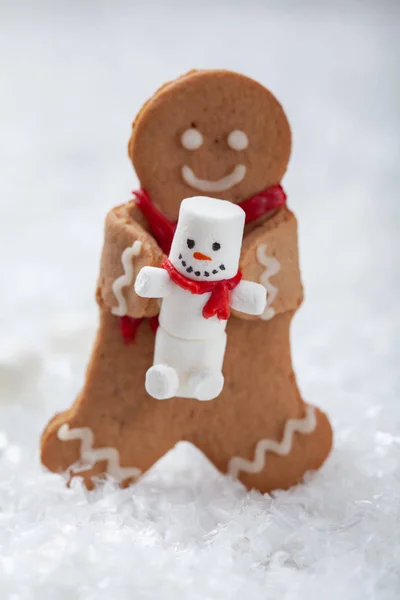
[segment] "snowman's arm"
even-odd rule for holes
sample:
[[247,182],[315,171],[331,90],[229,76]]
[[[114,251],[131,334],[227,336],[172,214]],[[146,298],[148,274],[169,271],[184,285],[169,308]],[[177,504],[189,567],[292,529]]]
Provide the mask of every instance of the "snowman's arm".
[[172,283],[166,269],[149,266],[145,266],[140,271],[136,279],[134,288],[137,295],[144,298],[164,298],[169,294],[172,288]]
[[263,285],[250,281],[242,280],[231,293],[231,306],[234,310],[251,315],[260,315],[264,312],[266,305],[266,291]]

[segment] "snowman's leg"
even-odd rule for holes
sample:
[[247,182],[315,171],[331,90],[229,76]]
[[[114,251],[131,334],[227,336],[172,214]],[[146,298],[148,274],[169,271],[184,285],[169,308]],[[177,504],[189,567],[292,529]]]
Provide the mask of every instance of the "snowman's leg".
[[203,340],[198,340],[193,342],[191,350],[191,363],[188,367],[189,374],[188,381],[188,388],[190,396],[202,401],[212,400],[219,396],[223,388],[224,382],[224,378],[222,374],[222,368],[227,340],[226,333],[222,332],[215,338]]
[[189,386],[193,391],[194,396],[197,400],[206,401],[215,399],[222,391],[224,383],[224,377],[220,371],[205,368],[201,370],[193,372],[189,379]]
[[154,398],[160,400],[168,399],[176,396],[179,386],[179,380],[177,372],[171,367],[165,364],[155,364],[146,372],[145,386],[147,393]]
[[176,396],[179,388],[179,379],[178,372],[174,365],[179,364],[179,352],[177,352],[176,345],[173,337],[169,335],[159,326],[156,335],[153,366],[149,368],[146,374],[145,387],[148,394],[154,398],[160,400],[168,399]]

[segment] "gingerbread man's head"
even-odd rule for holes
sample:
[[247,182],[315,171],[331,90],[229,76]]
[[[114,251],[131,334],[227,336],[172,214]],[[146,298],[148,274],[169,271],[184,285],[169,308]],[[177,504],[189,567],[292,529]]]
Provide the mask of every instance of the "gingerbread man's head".
[[192,72],[164,86],[144,105],[134,124],[129,146],[129,154],[141,184],[149,193],[152,200],[169,219],[176,219],[182,199],[192,196],[205,195],[235,202],[239,202],[271,186],[279,183],[286,169],[290,154],[291,138],[289,125],[281,105],[269,91],[254,80],[233,72],[218,70],[192,71]]

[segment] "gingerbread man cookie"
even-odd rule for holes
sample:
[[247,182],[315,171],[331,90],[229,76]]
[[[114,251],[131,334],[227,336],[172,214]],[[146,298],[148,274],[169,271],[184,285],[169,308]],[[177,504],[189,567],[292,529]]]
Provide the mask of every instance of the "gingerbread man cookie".
[[[291,320],[303,298],[298,261],[296,218],[286,205],[286,197],[280,183],[289,159],[291,142],[290,127],[280,104],[271,93],[255,81],[230,71],[194,71],[160,88],[144,106],[135,120],[128,151],[141,185],[133,200],[112,210],[106,218],[105,237],[96,298],[100,309],[100,323],[82,391],[70,409],[52,418],[42,437],[42,461],[50,470],[83,477],[88,488],[93,486],[98,476],[110,475],[127,486],[181,439],[195,444],[223,472],[239,478],[246,486],[265,492],[288,487],[301,480],[306,471],[320,467],[332,448],[332,430],[325,414],[302,400],[292,367],[289,335]],[[209,402],[201,402],[195,398],[172,397],[161,401],[145,392],[145,373],[152,367],[159,300],[136,295],[134,283],[142,267],[160,267],[170,250],[182,199],[201,195],[238,204],[245,212],[246,225],[239,265],[244,279],[264,285],[267,305],[259,317],[235,310],[227,326],[228,340],[223,371],[225,382],[222,393]],[[202,274],[201,256],[196,271]]]

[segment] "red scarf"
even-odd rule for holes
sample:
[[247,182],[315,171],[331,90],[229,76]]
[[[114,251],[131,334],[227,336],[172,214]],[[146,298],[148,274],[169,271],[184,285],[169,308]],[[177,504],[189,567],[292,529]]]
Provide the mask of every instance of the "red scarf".
[[[164,253],[168,256],[177,224],[169,221],[153,204],[146,190],[141,189],[133,192],[136,204],[148,221],[151,233]],[[278,184],[265,189],[238,204],[244,211],[246,215],[245,224],[250,223],[260,218],[267,213],[286,204],[286,195],[281,185]],[[220,305],[226,306],[226,295],[229,300],[229,289],[234,289],[240,279],[230,288],[228,287],[236,278],[217,283],[225,283],[221,287],[222,292],[216,292],[217,286],[206,290],[191,293],[204,293],[211,290],[212,295],[203,310],[203,317],[208,318],[213,315],[205,316],[204,311],[213,299],[217,302],[217,310],[212,314],[229,314],[229,303],[227,311],[223,308],[221,313]],[[120,318],[120,327],[123,338],[126,344],[134,342],[137,330],[143,320],[125,316]],[[195,282],[182,276],[187,281],[197,286],[204,284],[209,286],[215,282]],[[152,330],[156,332],[157,324],[157,316],[149,320]]]
[[202,294],[211,292],[211,295],[203,308],[202,315],[206,320],[216,315],[219,320],[227,320],[230,315],[230,293],[240,282],[242,275],[240,271],[231,279],[225,279],[217,281],[195,281],[188,278],[177,270],[167,257],[160,267],[166,269],[172,281],[177,285],[183,289],[189,291],[193,294]]
[[[148,221],[150,229],[158,244],[164,253],[168,255],[172,242],[176,227],[176,223],[169,221],[153,204],[146,190],[141,189],[133,192],[136,204]],[[244,210],[246,215],[245,224],[253,222],[272,210],[280,207],[286,204],[286,195],[281,185],[274,185],[237,204]]]

